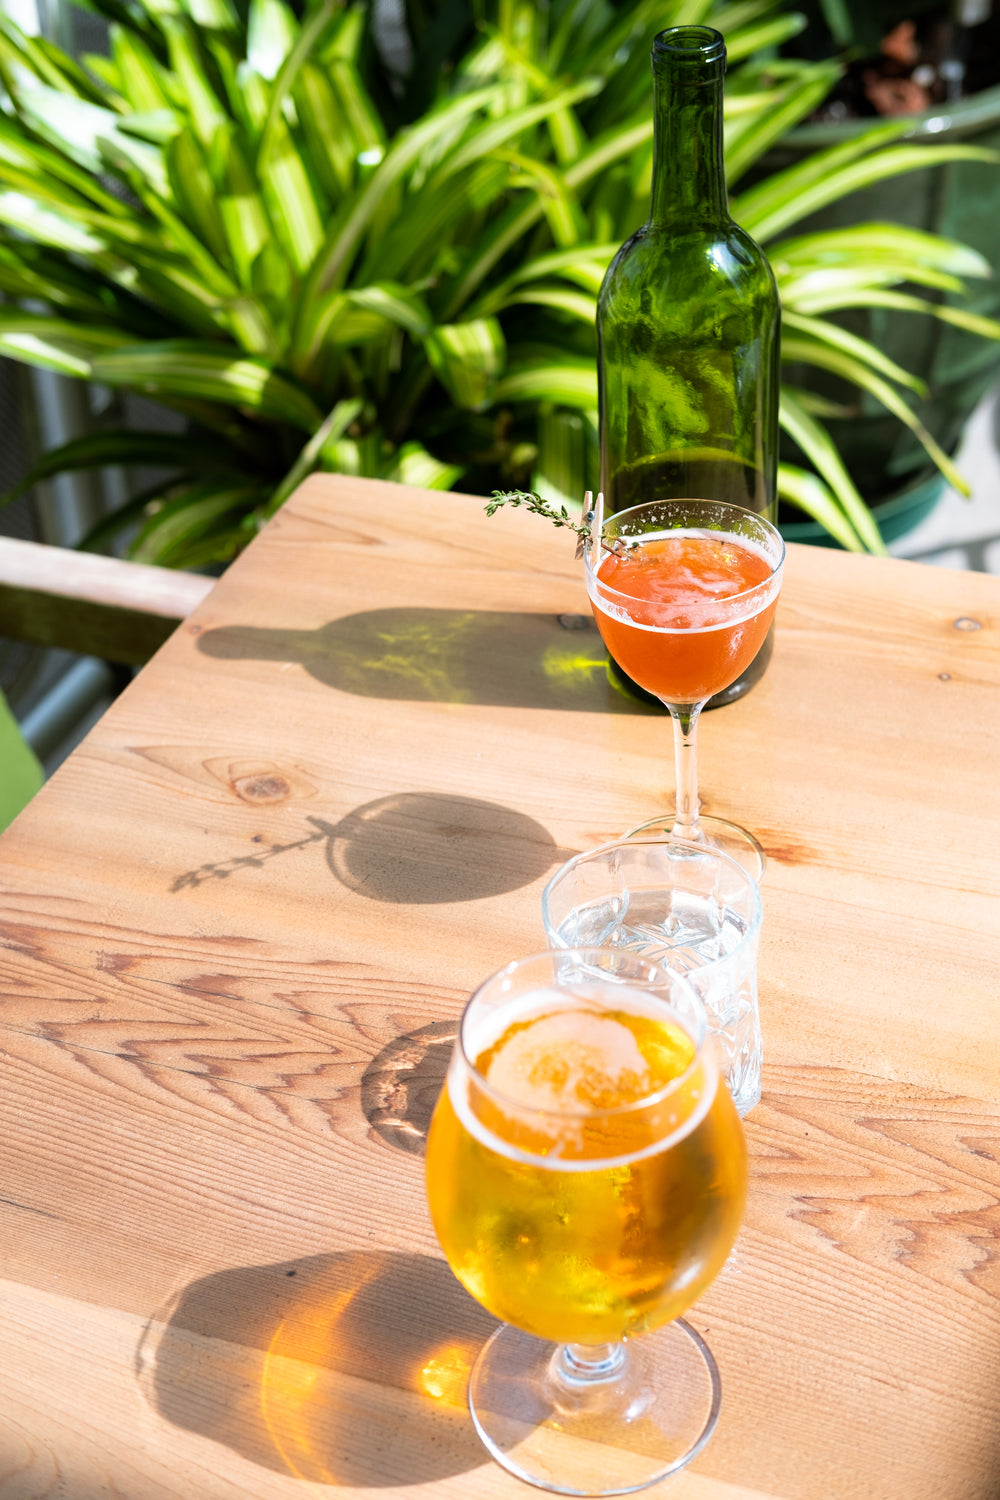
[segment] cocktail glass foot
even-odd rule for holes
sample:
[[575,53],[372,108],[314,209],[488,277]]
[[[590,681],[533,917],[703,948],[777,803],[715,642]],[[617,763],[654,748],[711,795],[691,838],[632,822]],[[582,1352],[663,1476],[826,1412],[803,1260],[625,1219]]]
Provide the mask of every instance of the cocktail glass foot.
[[758,840],[747,830],[728,820],[711,815],[699,814],[698,825],[704,837],[695,841],[674,833],[674,816],[670,811],[655,816],[627,830],[621,837],[679,838],[683,841],[706,843],[735,859],[756,882],[760,883],[766,868],[766,856]]

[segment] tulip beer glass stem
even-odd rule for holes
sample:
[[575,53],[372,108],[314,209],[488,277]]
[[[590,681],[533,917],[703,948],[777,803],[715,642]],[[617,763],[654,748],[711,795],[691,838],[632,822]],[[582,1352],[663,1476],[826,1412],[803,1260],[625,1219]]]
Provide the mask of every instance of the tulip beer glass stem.
[[743,675],[761,649],[776,610],[785,550],[780,534],[764,517],[734,505],[699,498],[651,501],[620,512],[602,523],[603,547],[590,549],[586,561],[588,590],[595,618],[611,657],[640,686],[660,699],[671,714],[674,735],[676,796],[674,814],[650,818],[629,832],[712,844],[739,860],[754,878],[761,878],[764,855],[754,835],[727,820],[700,816],[697,771],[697,728],[704,704]]
[[469,1408],[484,1445],[505,1468],[532,1484],[566,1495],[625,1495],[670,1475],[688,1463],[708,1440],[718,1418],[720,1390],[716,1365],[702,1339],[681,1317],[721,1269],[738,1233],[746,1189],[746,1158],[742,1127],[707,1038],[706,1012],[687,979],[626,949],[581,948],[552,951],[510,964],[480,986],[465,1009],[449,1072],[428,1133],[426,1164],[428,1201],[438,1239],[457,1278],[502,1323],[482,1350],[470,1374]]

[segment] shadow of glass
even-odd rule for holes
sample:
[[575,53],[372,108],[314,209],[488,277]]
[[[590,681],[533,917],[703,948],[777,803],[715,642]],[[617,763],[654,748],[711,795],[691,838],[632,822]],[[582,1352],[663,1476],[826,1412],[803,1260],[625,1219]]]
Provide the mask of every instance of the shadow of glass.
[[363,1112],[375,1134],[387,1143],[410,1154],[423,1155],[432,1113],[444,1083],[459,1023],[457,1019],[432,1023],[411,1033],[394,1038],[367,1066],[361,1082],[361,1103]]
[[272,860],[319,844],[329,870],[347,889],[375,901],[406,904],[442,904],[489,898],[530,885],[575,851],[561,850],[544,827],[523,813],[479,799],[435,793],[399,793],[365,804],[334,824],[315,816],[306,817],[303,836],[284,844],[259,845],[254,852],[207,864],[177,876],[170,887],[174,892],[263,867]]
[[199,650],[223,659],[258,659],[300,663],[316,680],[346,693],[384,699],[647,714],[663,711],[636,700],[609,679],[603,642],[590,615],[557,615],[423,608],[367,610],[332,621],[314,632],[230,626],[205,631],[197,637]]
[[136,1355],[137,1378],[146,1400],[170,1423],[220,1442],[260,1466],[320,1484],[383,1487],[428,1482],[480,1466],[487,1460],[466,1409],[468,1369],[496,1324],[459,1285],[443,1261],[420,1255],[373,1252],[325,1255],[222,1272],[193,1282],[176,1298],[167,1318],[150,1322]]

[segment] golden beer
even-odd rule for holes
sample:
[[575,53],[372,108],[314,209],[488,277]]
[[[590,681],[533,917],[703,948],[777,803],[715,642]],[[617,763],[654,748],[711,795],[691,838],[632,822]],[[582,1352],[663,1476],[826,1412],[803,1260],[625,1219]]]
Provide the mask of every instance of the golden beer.
[[671,1321],[691,1305],[720,1269],[737,1236],[746,1193],[746,1162],[742,1126],[711,1056],[699,1048],[662,1000],[602,985],[538,990],[496,1010],[456,1053],[431,1125],[427,1147],[428,1198],[435,1229],[452,1269],[471,1294],[497,1317],[544,1339],[590,1345],[609,1343]]

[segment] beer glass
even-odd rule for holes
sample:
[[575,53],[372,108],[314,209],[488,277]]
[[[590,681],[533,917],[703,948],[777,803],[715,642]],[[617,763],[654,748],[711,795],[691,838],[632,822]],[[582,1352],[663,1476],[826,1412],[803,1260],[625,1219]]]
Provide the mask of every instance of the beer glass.
[[746,1155],[741,1123],[719,1074],[702,1004],[685,978],[624,949],[587,948],[554,951],[513,962],[483,983],[468,1002],[427,1139],[427,1198],[436,1232],[456,1278],[503,1324],[485,1345],[470,1376],[469,1405],[478,1432],[492,1455],[516,1476],[561,1494],[592,1495],[628,1494],[679,1470],[706,1444],[718,1417],[720,1390],[716,1364],[700,1336],[680,1317],[717,1274],[737,1237],[746,1191]]

